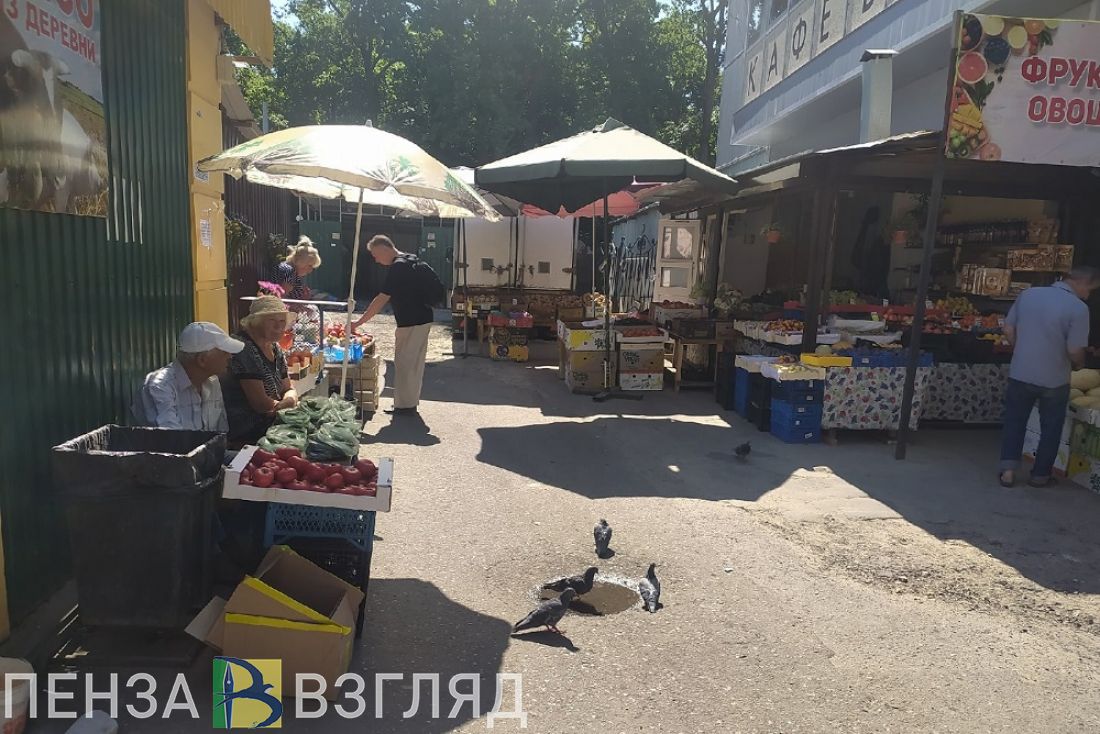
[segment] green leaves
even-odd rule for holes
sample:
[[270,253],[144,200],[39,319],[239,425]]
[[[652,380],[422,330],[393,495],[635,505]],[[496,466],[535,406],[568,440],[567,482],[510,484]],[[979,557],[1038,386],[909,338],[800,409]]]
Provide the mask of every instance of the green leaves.
[[275,22],[275,69],[241,71],[239,82],[256,115],[266,100],[274,127],[330,123],[373,124],[419,142],[430,153],[452,165],[476,165],[569,135],[612,116],[693,155],[704,149],[712,159],[721,46],[725,33],[725,0],[347,0],[291,0],[285,5],[289,16]]

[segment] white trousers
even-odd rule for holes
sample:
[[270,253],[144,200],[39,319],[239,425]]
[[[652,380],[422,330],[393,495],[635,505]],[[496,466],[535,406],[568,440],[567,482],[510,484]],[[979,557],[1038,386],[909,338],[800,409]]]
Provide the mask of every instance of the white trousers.
[[425,324],[411,327],[400,327],[396,328],[395,347],[394,409],[416,408],[419,404],[422,387],[427,349],[431,324]]

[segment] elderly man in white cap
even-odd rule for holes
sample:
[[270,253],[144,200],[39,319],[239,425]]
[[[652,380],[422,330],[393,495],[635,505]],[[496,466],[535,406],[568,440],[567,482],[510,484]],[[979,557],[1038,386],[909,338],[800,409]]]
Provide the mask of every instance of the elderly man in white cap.
[[228,424],[220,383],[218,378],[227,371],[231,357],[244,349],[244,343],[229,336],[217,325],[207,322],[194,322],[184,328],[180,335],[176,360],[169,365],[148,375],[133,404],[133,415],[141,425],[171,429],[227,432]]

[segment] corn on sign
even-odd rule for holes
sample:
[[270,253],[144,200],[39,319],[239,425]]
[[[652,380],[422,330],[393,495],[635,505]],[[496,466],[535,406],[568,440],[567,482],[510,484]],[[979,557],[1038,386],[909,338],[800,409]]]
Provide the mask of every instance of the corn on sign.
[[90,216],[105,216],[107,209],[107,161],[100,40],[100,0],[0,0],[0,206]]
[[1095,52],[1100,48],[1100,22],[1009,17],[993,15],[967,14],[960,17],[956,38],[957,54],[952,68],[945,154],[948,158],[1080,166],[1100,166],[1100,59]]

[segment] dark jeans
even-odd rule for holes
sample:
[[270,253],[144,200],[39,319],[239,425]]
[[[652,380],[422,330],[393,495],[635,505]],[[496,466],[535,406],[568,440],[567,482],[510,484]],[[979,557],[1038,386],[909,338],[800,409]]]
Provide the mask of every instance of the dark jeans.
[[1067,410],[1070,388],[1069,384],[1055,388],[1046,388],[1010,379],[1006,390],[1004,424],[1001,457],[1001,471],[1019,468],[1029,417],[1037,400],[1040,419],[1040,439],[1032,472],[1033,478],[1044,479],[1050,477],[1058,451]]

